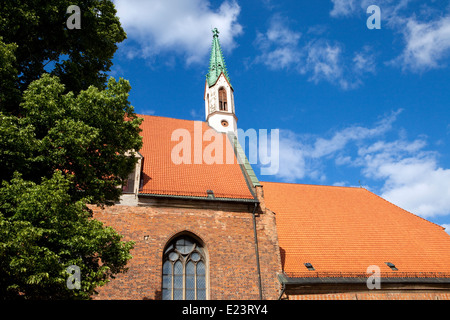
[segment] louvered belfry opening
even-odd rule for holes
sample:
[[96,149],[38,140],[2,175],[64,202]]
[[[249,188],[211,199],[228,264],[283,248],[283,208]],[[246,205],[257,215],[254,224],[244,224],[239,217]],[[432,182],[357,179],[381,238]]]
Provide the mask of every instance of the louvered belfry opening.
[[227,94],[225,88],[221,88],[218,90],[219,96],[219,110],[224,111],[228,111],[227,102]]

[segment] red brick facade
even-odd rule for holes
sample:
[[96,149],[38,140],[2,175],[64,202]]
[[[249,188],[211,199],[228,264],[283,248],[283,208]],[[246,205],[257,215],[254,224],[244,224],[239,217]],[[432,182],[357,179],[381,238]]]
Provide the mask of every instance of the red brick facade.
[[450,293],[443,293],[425,292],[417,293],[395,292],[388,292],[390,293],[382,292],[378,293],[376,292],[370,293],[366,292],[358,293],[340,293],[318,294],[294,295],[290,295],[288,299],[291,300],[450,300]]
[[[95,299],[161,299],[162,261],[164,247],[176,234],[189,233],[202,240],[207,253],[207,267],[208,299],[259,299],[259,285],[257,269],[253,223],[253,205],[235,204],[222,204],[215,208],[186,208],[138,206],[114,206],[106,209],[94,208],[94,217],[111,227],[124,236],[125,241],[135,241],[135,246],[131,253],[133,257],[129,263],[129,269],[127,273],[119,275],[105,286],[99,289],[99,294]],[[276,299],[281,289],[276,274],[282,271],[276,233],[275,218],[269,213],[257,215],[256,222],[263,299]]]
[[255,216],[260,272],[258,270],[253,219],[254,203],[248,203],[177,199],[140,198],[138,206],[118,205],[103,209],[93,206],[94,218],[112,227],[128,241],[135,241],[135,246],[131,253],[133,257],[128,264],[129,269],[127,273],[121,274],[105,286],[98,289],[99,294],[94,299],[161,299],[163,252],[167,244],[178,235],[187,234],[199,240],[205,249],[207,270],[207,299],[216,300],[253,300],[260,299],[259,284],[259,274],[261,278],[262,299],[272,300],[279,298],[286,300],[450,300],[448,284],[440,283],[410,284],[412,283],[383,284],[383,290],[369,290],[365,285],[345,286],[334,284],[321,284],[282,288],[277,274],[283,273],[283,260],[280,253],[276,220],[276,214],[267,209],[262,188],[256,188],[256,195],[259,201]]
[[[214,202],[170,199],[162,200],[153,199],[136,206],[118,205],[103,209],[93,206],[94,218],[112,227],[128,241],[135,241],[135,246],[131,253],[133,257],[128,264],[129,271],[119,275],[105,286],[98,289],[99,294],[94,299],[131,299],[135,300],[150,299],[161,300],[163,251],[165,247],[175,236],[188,234],[200,240],[206,252],[207,263],[207,299],[216,300],[255,300],[260,298],[253,218],[254,204]],[[364,286],[316,285],[299,288],[287,288],[283,291],[277,275],[283,272],[282,268],[275,213],[266,209],[262,191],[258,187],[256,193],[260,202],[257,208],[255,217],[261,280],[262,298],[270,300],[280,298],[284,300],[450,300],[448,285],[439,284],[383,286],[384,290],[369,290]]]

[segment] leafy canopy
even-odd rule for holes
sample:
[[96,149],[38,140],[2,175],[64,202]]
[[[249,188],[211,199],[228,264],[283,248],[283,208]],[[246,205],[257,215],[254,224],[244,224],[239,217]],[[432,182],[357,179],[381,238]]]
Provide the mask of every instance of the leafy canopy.
[[[93,218],[88,204],[110,205],[119,200],[122,184],[133,169],[136,161],[133,156],[124,156],[127,151],[141,149],[142,143],[139,126],[141,122],[128,100],[130,85],[126,80],[106,79],[117,44],[126,38],[111,0],[90,0],[79,2],[81,13],[81,30],[67,30],[67,8],[73,3],[65,0],[0,0],[0,113],[0,270],[0,297],[33,299],[90,298],[97,287],[103,285],[116,274],[125,271],[133,243],[122,241],[122,236]],[[66,270],[71,265],[79,266],[81,273],[81,289],[70,290],[65,283],[69,276]]]
[[[78,298],[88,299],[97,287],[105,284],[111,275],[126,270],[125,265],[131,257],[129,253],[133,243],[120,241],[122,237],[109,227],[105,228],[98,220],[90,219],[85,207],[86,198],[74,203],[69,195],[70,179],[57,171],[50,180],[44,179],[41,184],[25,181],[16,173],[10,183],[4,182],[0,192],[0,257],[0,296],[4,298],[20,298],[47,299]],[[67,285],[68,274],[65,270],[72,265],[77,265],[81,270],[81,290],[68,290]]]
[[[68,29],[66,23],[71,14],[67,12],[67,8],[75,3],[68,0],[0,0],[0,34],[3,38],[3,43],[16,45],[14,67],[18,71],[14,86],[22,93],[32,81],[39,79],[44,72],[49,71],[60,78],[67,91],[73,91],[75,94],[93,85],[100,89],[104,88],[107,77],[107,73],[112,65],[112,59],[118,44],[126,38],[126,34],[122,28],[112,1],[98,0],[87,0],[79,1],[75,4],[80,8],[81,18],[81,29]],[[21,98],[14,95],[3,103],[3,108],[9,111],[18,112],[16,102]]]

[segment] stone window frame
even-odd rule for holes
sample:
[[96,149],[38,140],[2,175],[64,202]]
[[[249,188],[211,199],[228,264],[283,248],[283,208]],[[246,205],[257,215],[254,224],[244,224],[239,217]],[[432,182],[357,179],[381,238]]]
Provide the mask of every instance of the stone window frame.
[[125,194],[137,194],[139,190],[142,186],[142,182],[141,176],[143,157],[140,153],[133,150],[129,150],[124,155],[128,157],[133,155],[134,153],[134,157],[138,159],[133,170],[128,176],[121,187],[122,189],[122,193]]
[[[187,232],[182,232],[172,237],[167,243],[164,248],[162,262],[161,297],[164,300],[208,300],[209,295],[207,254],[206,249],[202,241],[196,236]],[[187,277],[188,279],[187,268],[189,263],[194,263],[194,273],[189,275],[194,277],[194,288],[187,288]],[[176,264],[181,265],[182,269],[182,288],[175,288],[176,275],[175,272]],[[185,251],[183,248],[176,245],[184,240],[187,240],[193,243],[189,251]],[[181,289],[182,295],[181,299],[175,299],[175,291]],[[202,275],[198,273],[198,267],[201,263],[203,264],[204,274]],[[198,286],[200,281],[199,276],[203,278],[204,287],[202,289]],[[189,289],[194,290],[194,298],[190,297],[187,293]],[[166,262],[171,273],[166,273],[167,271],[165,267]],[[204,290],[203,296],[198,290]],[[194,253],[199,256],[195,258]],[[168,286],[167,280],[170,284],[170,288]],[[167,296],[168,292],[170,296]]]

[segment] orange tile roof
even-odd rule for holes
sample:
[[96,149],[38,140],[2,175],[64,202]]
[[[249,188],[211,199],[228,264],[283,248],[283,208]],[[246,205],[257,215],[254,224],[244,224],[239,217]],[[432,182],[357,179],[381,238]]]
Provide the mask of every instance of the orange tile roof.
[[[212,190],[216,198],[249,199],[254,199],[245,179],[242,171],[234,155],[232,164],[228,164],[225,153],[221,164],[214,163],[210,164],[206,163],[204,158],[199,164],[196,164],[194,153],[201,156],[207,147],[210,145],[210,149],[206,149],[209,154],[215,140],[211,141],[204,141],[197,145],[194,135],[196,130],[201,134],[200,139],[207,130],[211,129],[206,122],[184,120],[155,116],[137,115],[145,120],[141,125],[143,141],[143,146],[140,152],[144,158],[143,167],[143,185],[139,192],[145,194],[169,195],[199,197],[207,197],[207,190]],[[179,128],[191,136],[191,164],[175,164],[172,160],[171,156],[173,148],[183,140],[172,141],[172,133]],[[222,140],[224,150],[232,150],[230,142],[225,134],[219,134]]]
[[[266,205],[271,211],[275,212],[283,269],[287,275],[293,277],[337,275],[365,274],[369,265],[378,265],[383,276],[441,276],[450,277],[450,236],[439,226],[398,207],[363,188],[338,187],[267,182],[262,182]],[[393,271],[384,263],[392,262],[399,271]],[[311,263],[316,271],[309,271],[303,263]]]

